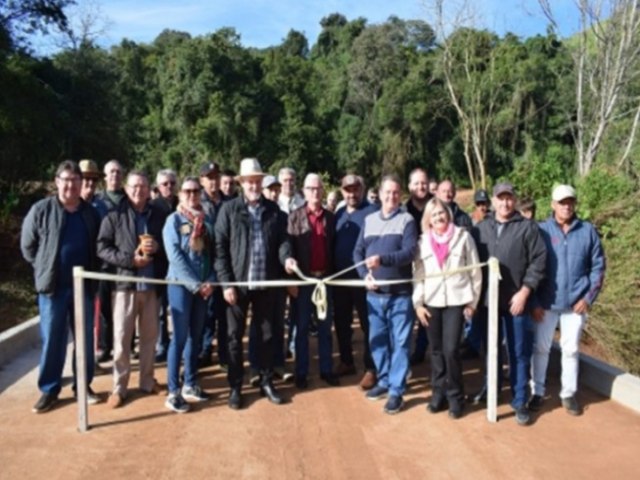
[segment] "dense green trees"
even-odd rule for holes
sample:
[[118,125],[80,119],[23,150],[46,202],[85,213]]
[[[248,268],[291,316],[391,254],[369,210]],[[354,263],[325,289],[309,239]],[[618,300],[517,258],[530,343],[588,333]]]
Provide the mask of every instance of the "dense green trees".
[[[292,29],[279,45],[260,50],[243,47],[239,35],[230,27],[199,37],[166,29],[149,45],[125,40],[108,51],[96,46],[90,37],[69,32],[64,9],[72,0],[0,0],[0,207],[8,204],[2,193],[16,190],[8,186],[27,180],[49,179],[60,159],[92,157],[100,163],[116,157],[126,165],[152,171],[169,166],[183,174],[194,173],[204,158],[234,169],[243,156],[257,156],[272,173],[286,164],[301,172],[316,171],[335,181],[347,171],[362,174],[369,184],[375,184],[382,173],[394,172],[405,178],[411,169],[421,165],[438,178],[450,177],[463,186],[488,186],[500,177],[512,179],[521,193],[539,200],[544,215],[553,182],[575,182],[581,194],[581,214],[597,222],[608,249],[622,256],[637,257],[638,191],[640,148],[634,138],[640,123],[640,72],[638,32],[615,27],[621,23],[596,24],[576,39],[561,40],[553,33],[526,39],[463,26],[437,32],[425,21],[394,18],[373,26],[363,18],[349,20],[337,12],[322,19],[319,40],[311,47],[303,34]],[[599,319],[590,330],[604,343],[621,344],[632,354],[618,355],[629,369],[640,372],[640,330],[628,330],[627,321],[640,300],[628,295],[623,306],[617,306],[619,293],[638,281],[638,264],[621,259],[610,262],[608,285],[595,312]],[[624,82],[615,83],[615,106],[606,111],[613,97],[599,94],[609,79],[595,76],[607,70],[597,68],[613,51],[590,47],[608,38],[611,42],[624,37],[631,61],[624,64]],[[54,25],[78,40],[51,58],[37,58],[29,51],[28,34]],[[631,341],[620,341],[622,331],[634,331]],[[634,10],[625,10],[620,19],[638,18]]]
[[[129,165],[154,170],[166,165],[188,173],[204,158],[212,158],[231,168],[243,156],[256,155],[272,170],[288,164],[302,171],[319,170],[336,179],[345,171],[357,171],[373,182],[383,172],[393,171],[403,176],[420,164],[437,176],[450,176],[464,185],[484,185],[515,170],[525,179],[574,175],[574,141],[567,112],[576,111],[572,90],[572,60],[570,48],[552,33],[523,40],[511,34],[502,38],[489,31],[460,27],[438,42],[433,27],[422,21],[391,17],[383,24],[369,25],[363,17],[350,21],[338,12],[321,19],[322,33],[311,48],[303,34],[292,29],[280,45],[262,50],[244,48],[236,31],[228,28],[197,38],[183,32],[165,30],[149,45],[124,40],[109,51],[96,47],[88,38],[48,59],[34,58],[14,40],[9,41],[0,62],[0,82],[6,92],[0,103],[0,160],[12,181],[46,174],[47,168],[62,158],[94,157],[100,162],[116,156]],[[561,164],[541,175],[529,174],[548,156]],[[53,14],[34,26],[55,20],[64,28],[66,20]],[[63,9],[66,1],[46,2]],[[611,153],[612,145],[604,142],[603,152]],[[12,24],[6,19],[0,25],[7,30]],[[25,29],[16,28],[16,40]]]

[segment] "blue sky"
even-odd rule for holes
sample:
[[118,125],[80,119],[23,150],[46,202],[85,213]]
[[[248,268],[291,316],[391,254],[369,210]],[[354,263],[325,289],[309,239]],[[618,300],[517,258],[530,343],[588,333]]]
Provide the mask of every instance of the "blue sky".
[[[342,13],[349,21],[362,16],[371,24],[384,22],[391,14],[404,19],[420,19],[430,22],[429,11],[424,0],[218,0],[76,0],[79,6],[86,9],[88,5],[98,5],[102,15],[109,20],[108,32],[97,40],[99,44],[106,47],[119,43],[124,37],[140,43],[150,43],[165,28],[188,32],[194,36],[213,32],[221,27],[234,27],[241,37],[242,46],[261,48],[279,44],[291,28],[305,33],[310,45],[314,44],[320,31],[320,19],[334,12]],[[510,31],[524,37],[546,32],[547,21],[541,13],[536,0],[469,0],[480,15],[476,26],[484,27],[501,34]],[[573,4],[573,0],[554,0],[553,4],[558,8],[558,16],[563,34],[571,34],[577,26],[577,15],[572,19],[567,13]],[[450,8],[464,0],[446,0],[445,8]]]

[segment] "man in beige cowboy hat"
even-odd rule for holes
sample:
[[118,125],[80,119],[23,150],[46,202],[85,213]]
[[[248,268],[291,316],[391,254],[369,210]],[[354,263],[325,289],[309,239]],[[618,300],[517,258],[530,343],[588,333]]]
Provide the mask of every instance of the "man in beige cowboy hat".
[[[256,343],[259,367],[261,372],[260,393],[275,404],[283,404],[283,399],[276,391],[272,383],[273,367],[273,348],[274,296],[272,291],[259,285],[261,281],[278,279],[283,265],[289,273],[295,262],[291,256],[291,246],[287,233],[287,226],[277,204],[262,196],[262,180],[265,175],[257,159],[247,158],[241,161],[238,178],[242,192],[238,197],[223,204],[216,221],[215,236],[216,249],[215,270],[222,285],[225,302],[228,333],[228,359],[229,363],[228,378],[231,390],[228,402],[230,409],[241,409],[243,402],[241,392],[244,372],[242,339],[244,334],[246,317],[250,303],[252,308],[251,322],[256,324],[259,334]],[[250,282],[247,286],[238,287],[224,285],[231,282]]]

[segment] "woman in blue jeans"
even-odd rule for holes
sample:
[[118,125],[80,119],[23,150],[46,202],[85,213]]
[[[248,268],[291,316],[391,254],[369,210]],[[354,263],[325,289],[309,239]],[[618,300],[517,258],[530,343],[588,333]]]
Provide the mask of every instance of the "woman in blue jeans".
[[[460,349],[464,317],[471,318],[477,306],[480,297],[482,278],[480,266],[465,272],[454,272],[458,269],[479,263],[477,250],[471,235],[465,230],[454,225],[449,207],[439,199],[434,198],[426,204],[422,221],[422,234],[415,260],[413,304],[420,323],[426,327],[431,346],[432,396],[427,408],[432,414],[444,409],[448,401],[450,417],[456,419],[462,415],[464,406],[463,376]],[[442,272],[452,272],[443,277]]]
[[[201,344],[208,299],[212,295],[215,275],[212,265],[214,248],[213,226],[214,220],[205,214],[200,202],[200,184],[196,177],[188,177],[183,181],[179,195],[180,201],[176,211],[168,217],[163,230],[163,238],[169,265],[167,279],[185,282],[185,285],[168,285],[168,298],[173,327],[173,333],[169,346],[167,362],[168,386],[168,396],[164,405],[169,409],[182,414],[190,409],[186,400],[205,401],[210,397],[196,383],[198,356]],[[184,356],[184,384],[181,389],[179,378],[180,363]]]

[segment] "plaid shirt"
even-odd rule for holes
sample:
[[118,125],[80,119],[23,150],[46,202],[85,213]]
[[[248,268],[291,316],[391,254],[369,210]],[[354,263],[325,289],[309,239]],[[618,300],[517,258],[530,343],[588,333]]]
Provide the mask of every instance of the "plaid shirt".
[[[266,261],[265,248],[262,230],[261,216],[264,209],[259,203],[257,206],[248,206],[248,210],[250,215],[250,235],[251,239],[250,248],[250,260],[248,276],[249,282],[257,282],[266,280]],[[257,290],[263,288],[249,286],[249,290]]]

